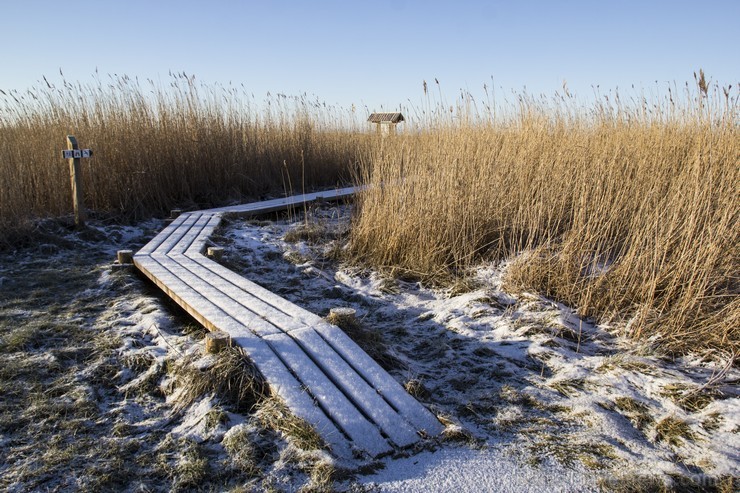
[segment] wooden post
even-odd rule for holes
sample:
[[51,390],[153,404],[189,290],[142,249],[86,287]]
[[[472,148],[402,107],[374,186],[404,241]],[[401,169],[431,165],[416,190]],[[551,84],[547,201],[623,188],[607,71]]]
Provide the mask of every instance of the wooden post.
[[[86,220],[86,216],[83,199],[82,176],[82,171],[80,163],[80,157],[68,158],[70,169],[70,175],[75,221],[76,227],[83,227]],[[79,151],[79,147],[75,136],[67,135],[67,144],[68,150]]]
[[327,319],[329,322],[342,328],[353,327],[357,325],[356,310],[348,307],[331,308]]
[[207,353],[219,353],[222,349],[231,345],[231,339],[229,334],[221,330],[218,330],[207,333],[205,337],[205,349]]
[[224,252],[224,248],[222,247],[208,247],[207,250],[207,256],[211,258],[216,261],[222,260]]
[[132,264],[133,262],[133,250],[117,250],[117,260],[119,265]]

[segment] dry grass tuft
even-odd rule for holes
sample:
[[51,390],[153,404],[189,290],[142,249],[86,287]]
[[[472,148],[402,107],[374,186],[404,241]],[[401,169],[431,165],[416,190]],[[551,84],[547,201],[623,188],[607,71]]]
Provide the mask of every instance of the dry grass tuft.
[[413,378],[404,383],[404,389],[411,395],[416,398],[420,400],[426,401],[431,397],[431,393],[426,387],[421,379]]
[[288,436],[298,448],[305,450],[313,450],[325,448],[323,440],[318,433],[310,424],[294,415],[280,399],[278,396],[272,396],[262,402],[257,413],[257,417],[264,426],[281,432]]
[[655,424],[655,440],[658,442],[665,442],[676,447],[682,446],[684,439],[692,441],[696,439],[696,435],[691,429],[690,425],[685,421],[673,416],[667,416]]
[[354,313],[350,316],[343,315],[342,309],[332,310],[326,318],[328,322],[341,328],[352,340],[385,369],[397,369],[403,366],[401,362],[391,354],[382,334],[376,330],[364,326],[361,321],[354,316]]
[[573,397],[583,390],[586,381],[582,378],[574,378],[572,379],[564,379],[553,381],[548,384],[549,387],[555,390],[565,397]]
[[650,410],[647,405],[633,398],[625,396],[621,396],[614,399],[615,404],[620,413],[627,417],[636,429],[645,432],[646,428],[653,422],[653,419]]
[[178,444],[181,454],[173,472],[174,481],[173,482],[173,491],[189,491],[201,485],[205,480],[209,471],[209,463],[200,446],[194,441],[187,439],[180,439]]
[[239,347],[227,347],[215,355],[213,364],[201,369],[195,366],[191,360],[187,358],[180,362],[175,372],[178,380],[179,393],[177,407],[183,409],[190,405],[202,396],[213,393],[223,398],[234,407],[235,411],[250,411],[267,395],[267,386],[262,376],[251,361]]
[[291,229],[284,235],[284,241],[291,243],[296,243],[303,241],[312,244],[317,244],[321,242],[328,242],[330,239],[330,232],[326,226],[320,222],[306,220],[306,221]]
[[722,393],[715,389],[707,387],[700,387],[683,384],[667,384],[662,388],[661,395],[669,398],[685,411],[690,412],[698,412],[702,410],[712,402],[722,397]]
[[234,466],[251,477],[259,475],[260,471],[257,451],[252,443],[251,433],[248,427],[244,425],[237,425],[225,435],[222,444]]
[[301,493],[331,493],[336,491],[334,482],[337,471],[332,461],[328,460],[318,460],[309,466],[310,484],[301,489]]
[[526,447],[531,453],[531,465],[536,465],[548,458],[555,460],[567,467],[573,467],[579,462],[587,468],[593,470],[606,469],[612,464],[616,457],[613,447],[606,443],[598,443],[585,440],[575,435],[566,434],[561,436],[550,433],[536,433],[532,438],[532,442],[528,443]]

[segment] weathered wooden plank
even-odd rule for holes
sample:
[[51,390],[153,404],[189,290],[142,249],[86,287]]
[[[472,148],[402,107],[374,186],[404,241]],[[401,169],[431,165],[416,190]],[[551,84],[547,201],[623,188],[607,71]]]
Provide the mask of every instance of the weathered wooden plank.
[[158,255],[166,255],[187,233],[195,224],[202,215],[201,213],[187,213],[180,216],[185,220],[175,229],[171,230],[169,235],[161,243],[155,250],[149,254],[153,256]]
[[149,255],[154,251],[174,232],[179,229],[183,222],[187,219],[187,215],[181,215],[166,227],[141,249],[135,254],[139,256]]
[[237,327],[242,327],[252,333],[245,325],[236,320],[200,294],[189,284],[181,279],[164,266],[156,259],[150,256],[134,256],[134,264],[169,296],[199,322],[210,330],[222,329],[231,331]]
[[383,438],[379,431],[331,381],[323,372],[306,354],[288,334],[274,334],[264,338],[273,350],[314,397],[322,409],[353,442],[359,449],[364,450],[374,456],[389,452],[393,449],[388,442]]
[[[243,317],[251,327],[254,319],[267,320],[282,331],[287,331],[307,327],[301,321],[291,317],[278,309],[253,296],[250,292],[242,289],[228,280],[191,259],[182,255],[168,255],[172,260],[185,269],[208,284],[203,289],[202,293],[225,310],[237,318]],[[258,330],[259,324],[253,328],[261,335],[267,335],[277,332],[272,329],[264,331]]]
[[192,260],[236,286],[255,298],[276,309],[285,314],[298,320],[304,324],[310,326],[324,322],[322,318],[301,308],[287,300],[257,284],[241,276],[221,265],[199,254],[197,255],[186,255]]
[[313,327],[334,350],[338,352],[351,366],[358,373],[399,412],[398,413],[419,430],[431,436],[437,435],[445,429],[435,416],[404,390],[402,386],[371,358],[351,339],[338,327],[325,322]]
[[312,328],[291,331],[290,335],[299,345],[337,386],[341,388],[348,398],[384,432],[396,446],[403,447],[413,444],[419,440],[419,436],[409,423],[390,406],[378,392],[372,387]]
[[277,333],[283,333],[282,329],[266,318],[261,317],[236,300],[224,294],[212,286],[207,279],[203,279],[182,266],[172,256],[165,259],[160,259],[162,267],[192,288],[204,300],[216,307],[224,314],[242,323],[257,335],[262,336]]
[[210,209],[202,211],[208,213],[248,213],[259,214],[277,211],[319,200],[333,201],[352,196],[358,191],[358,187],[345,187],[345,188],[305,194],[295,195],[288,197],[247,204]]
[[209,237],[221,222],[221,216],[218,214],[211,215],[207,225],[202,230],[193,243],[186,249],[185,254],[188,255],[192,255],[203,254],[209,241]]
[[173,244],[167,252],[162,252],[168,255],[179,254],[183,254],[188,247],[201,235],[208,224],[212,216],[207,214],[201,214],[185,233],[181,236],[177,242]]

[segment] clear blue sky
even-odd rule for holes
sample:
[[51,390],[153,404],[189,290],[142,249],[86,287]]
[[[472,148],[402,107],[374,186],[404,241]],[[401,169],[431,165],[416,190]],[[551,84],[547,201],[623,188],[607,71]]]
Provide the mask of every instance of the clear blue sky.
[[588,98],[597,83],[602,88],[653,87],[666,81],[686,82],[700,66],[712,79],[727,84],[740,82],[740,0],[600,1],[433,1],[392,0],[296,1],[85,0],[0,0],[0,53],[2,57],[0,89],[27,89],[45,76],[58,81],[60,67],[68,80],[91,82],[94,71],[166,80],[169,71],[186,72],[205,82],[245,84],[259,99],[269,91],[295,95],[306,92],[330,104],[368,106],[370,110],[391,109],[422,99],[422,81],[438,79],[446,98],[454,98],[462,87],[478,95],[484,83],[509,90],[526,88],[530,93],[555,93],[566,79],[570,90]]

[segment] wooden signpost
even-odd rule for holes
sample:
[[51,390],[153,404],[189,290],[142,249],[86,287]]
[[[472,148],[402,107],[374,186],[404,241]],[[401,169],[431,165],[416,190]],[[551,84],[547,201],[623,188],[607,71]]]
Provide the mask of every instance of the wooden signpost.
[[93,154],[91,149],[80,149],[75,136],[67,135],[67,145],[68,149],[62,151],[63,158],[68,160],[70,168],[70,176],[76,227],[80,227],[84,226],[86,216],[83,199],[82,176],[82,169],[80,163],[80,158],[90,158]]

